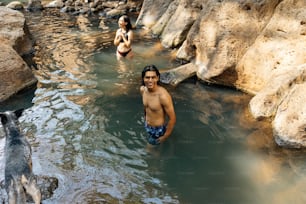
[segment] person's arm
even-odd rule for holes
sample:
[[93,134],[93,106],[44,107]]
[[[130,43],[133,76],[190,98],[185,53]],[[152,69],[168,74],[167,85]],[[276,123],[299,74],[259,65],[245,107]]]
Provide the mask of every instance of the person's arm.
[[171,134],[174,128],[176,121],[176,116],[174,108],[172,99],[169,93],[166,90],[166,93],[161,95],[161,103],[164,109],[164,110],[168,117],[168,122],[165,134],[157,139],[161,143],[165,141]]
[[[143,97],[144,92],[146,88],[143,84],[140,88],[140,92]],[[146,110],[144,106],[144,118],[146,118]]]
[[141,85],[143,86],[140,86],[140,92],[142,96],[145,90],[145,86]]
[[118,29],[116,33],[116,35],[114,39],[114,45],[117,46],[118,46],[121,40],[121,33],[120,35],[121,31]]

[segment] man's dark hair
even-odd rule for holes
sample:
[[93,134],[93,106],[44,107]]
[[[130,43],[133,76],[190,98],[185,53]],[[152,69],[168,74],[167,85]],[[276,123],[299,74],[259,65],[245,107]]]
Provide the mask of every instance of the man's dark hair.
[[160,84],[160,73],[156,66],[154,65],[149,65],[145,66],[142,72],[142,85],[146,85],[144,83],[144,78],[147,71],[155,71],[157,76],[158,76],[158,80],[157,84],[161,85]]

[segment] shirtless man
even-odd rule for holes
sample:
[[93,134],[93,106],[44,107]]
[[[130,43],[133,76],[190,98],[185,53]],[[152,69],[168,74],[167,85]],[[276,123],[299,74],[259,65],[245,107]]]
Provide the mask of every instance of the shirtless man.
[[168,138],[172,132],[176,121],[176,116],[171,96],[166,89],[159,85],[160,75],[159,71],[154,65],[150,65],[143,68],[142,74],[142,85],[140,88],[140,90],[144,107],[145,119],[145,128],[148,134],[148,143],[152,145],[157,145],[164,142]]
[[119,18],[118,23],[119,28],[116,33],[116,35],[114,39],[114,45],[117,46],[117,50],[116,55],[118,60],[122,59],[123,58],[130,58],[130,60],[133,56],[131,45],[131,43],[133,39],[133,35],[132,26],[129,17],[125,15],[124,15]]

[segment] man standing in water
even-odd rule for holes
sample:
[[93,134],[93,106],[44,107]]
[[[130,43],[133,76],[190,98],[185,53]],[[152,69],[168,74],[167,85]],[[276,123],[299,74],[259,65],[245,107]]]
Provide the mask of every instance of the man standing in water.
[[153,65],[149,65],[143,68],[142,75],[142,85],[140,88],[140,90],[144,107],[145,119],[145,128],[148,134],[148,143],[152,145],[157,145],[164,142],[168,138],[172,132],[176,121],[176,116],[173,105],[172,98],[166,89],[159,85],[160,75],[159,70]]

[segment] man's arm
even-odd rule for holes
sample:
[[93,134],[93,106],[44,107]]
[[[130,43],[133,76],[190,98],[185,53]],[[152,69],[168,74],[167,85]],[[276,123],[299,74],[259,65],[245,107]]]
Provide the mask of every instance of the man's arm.
[[[143,86],[140,86],[140,92],[143,97],[143,95],[145,90],[145,86],[141,85]],[[144,106],[144,116],[146,119],[146,110]]]
[[140,92],[142,96],[145,90],[145,86],[143,85],[141,86],[140,87]]
[[161,99],[161,103],[167,116],[168,116],[168,122],[165,134],[161,137],[158,139],[160,143],[164,142],[171,134],[174,128],[174,126],[176,122],[176,116],[173,104],[172,98],[169,93],[165,90],[165,93],[163,94],[162,95],[160,99]]

